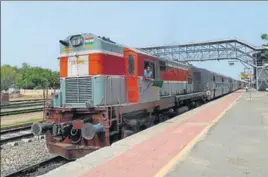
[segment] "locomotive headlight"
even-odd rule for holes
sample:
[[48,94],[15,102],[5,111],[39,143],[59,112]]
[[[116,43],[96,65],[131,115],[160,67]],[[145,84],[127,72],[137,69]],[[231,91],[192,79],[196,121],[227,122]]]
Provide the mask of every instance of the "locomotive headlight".
[[83,44],[83,37],[80,35],[74,35],[76,36],[72,36],[70,39],[71,45],[75,47],[79,46]]

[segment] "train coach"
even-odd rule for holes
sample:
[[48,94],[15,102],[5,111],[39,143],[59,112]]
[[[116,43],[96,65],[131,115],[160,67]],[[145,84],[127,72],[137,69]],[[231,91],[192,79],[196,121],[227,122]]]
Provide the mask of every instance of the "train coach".
[[45,134],[47,146],[50,152],[64,157],[69,160],[76,159],[83,156],[104,146],[109,146],[114,142],[168,119],[173,116],[195,107],[207,101],[211,100],[239,89],[238,82],[240,82],[233,79],[207,70],[182,63],[163,59],[133,48],[118,44],[107,38],[97,36],[93,34],[88,33],[84,34],[74,35],[69,36],[64,40],[60,40],[60,54],[59,58],[60,68],[60,90],[46,106],[45,113],[45,121],[42,123],[36,123],[32,125],[32,130],[35,135]]

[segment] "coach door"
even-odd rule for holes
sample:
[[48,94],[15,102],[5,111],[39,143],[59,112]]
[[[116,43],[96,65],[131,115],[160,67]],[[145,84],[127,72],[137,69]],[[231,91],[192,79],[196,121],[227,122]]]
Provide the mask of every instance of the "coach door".
[[137,65],[138,67],[137,55],[136,53],[130,50],[125,48],[124,53],[125,65],[126,71],[126,93],[127,99],[129,103],[137,103],[139,100],[138,80],[138,70]]

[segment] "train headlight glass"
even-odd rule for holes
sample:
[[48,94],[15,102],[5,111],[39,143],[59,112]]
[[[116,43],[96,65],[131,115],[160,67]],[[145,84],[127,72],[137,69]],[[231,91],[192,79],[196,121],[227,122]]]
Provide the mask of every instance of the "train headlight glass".
[[79,46],[83,44],[83,37],[80,35],[75,35],[77,36],[72,36],[70,39],[71,45],[75,47]]

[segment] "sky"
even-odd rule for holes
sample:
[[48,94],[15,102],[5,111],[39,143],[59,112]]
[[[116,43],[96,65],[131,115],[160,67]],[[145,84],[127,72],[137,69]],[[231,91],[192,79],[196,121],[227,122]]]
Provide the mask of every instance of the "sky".
[[[57,57],[59,56],[59,40],[63,39],[69,35],[81,33],[91,33],[102,36],[110,37],[110,39],[119,43],[134,47],[146,47],[169,44],[206,41],[237,38],[255,46],[260,46],[264,43],[259,36],[263,33],[268,33],[268,25],[267,16],[268,2],[234,2],[227,1],[225,2],[188,2],[171,1],[153,2],[143,2],[139,1],[135,2],[95,2],[91,1],[87,2],[83,1],[77,2],[65,1],[51,2],[53,1],[33,2],[1,2],[1,65],[7,64],[20,66],[24,62],[34,66],[39,66],[49,68],[55,71],[59,69]],[[207,61],[205,62],[192,64],[236,78],[243,70],[244,66],[236,62],[234,66],[229,66],[227,61]]]

